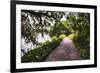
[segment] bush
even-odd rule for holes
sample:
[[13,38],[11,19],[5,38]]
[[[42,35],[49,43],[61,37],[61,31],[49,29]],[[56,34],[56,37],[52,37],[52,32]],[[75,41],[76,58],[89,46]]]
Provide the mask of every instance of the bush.
[[57,38],[55,37],[57,36],[53,36],[52,39],[52,41],[48,41],[48,40],[43,43],[42,43],[32,50],[27,53],[21,58],[21,62],[40,62],[45,61],[45,60],[50,53],[60,44],[60,40]]
[[75,34],[70,34],[68,37],[72,40],[77,48],[79,48],[80,52],[80,55],[81,59],[89,59],[90,57],[90,46],[89,48],[90,44],[89,46],[90,39],[89,41],[89,36],[85,35],[86,34],[76,33],[77,34],[73,33]]
[[66,36],[65,34],[61,34],[59,37],[59,39],[63,40]]
[[[55,36],[52,37],[50,42],[49,40],[48,40],[43,43],[40,44],[35,48],[27,53],[21,58],[21,62],[40,62],[45,61],[45,60],[48,56],[60,43],[66,36],[65,34],[61,34],[61,36],[60,34],[58,38]],[[84,34],[77,33],[73,33],[73,34],[68,35],[68,39],[69,37],[74,43],[77,48],[79,48],[80,52],[81,59],[89,59],[90,57],[90,56],[89,41],[87,36]]]
[[80,55],[81,59],[90,59],[90,54],[89,50],[84,49],[80,49]]
[[78,34],[77,33],[73,33],[69,35],[68,34],[68,38],[70,38],[74,43],[76,38],[77,38]]

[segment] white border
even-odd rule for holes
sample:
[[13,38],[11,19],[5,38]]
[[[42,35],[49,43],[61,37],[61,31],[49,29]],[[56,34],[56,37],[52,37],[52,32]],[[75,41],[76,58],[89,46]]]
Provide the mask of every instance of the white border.
[[[16,5],[16,69],[31,68],[47,67],[64,66],[68,66],[77,65],[81,65],[94,64],[94,9],[90,9],[78,8],[62,7],[58,7],[46,6],[42,6],[28,5]],[[79,12],[90,13],[90,32],[91,30],[90,35],[90,60],[82,60],[68,61],[64,61],[50,62],[41,62],[37,63],[39,62],[35,63],[21,63],[21,52],[20,47],[21,49],[20,45],[21,47],[21,41],[20,43],[21,37],[21,9],[30,10],[45,10],[49,11],[47,10],[52,11],[64,11],[75,12]]]

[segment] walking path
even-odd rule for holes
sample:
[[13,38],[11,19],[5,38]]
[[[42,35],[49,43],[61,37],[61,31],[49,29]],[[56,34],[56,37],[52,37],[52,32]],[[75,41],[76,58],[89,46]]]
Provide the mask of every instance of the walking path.
[[47,57],[46,61],[58,61],[71,60],[79,60],[80,59],[80,55],[79,51],[75,46],[72,40],[67,37],[65,38],[64,38],[60,44],[55,50],[51,52],[49,56]]

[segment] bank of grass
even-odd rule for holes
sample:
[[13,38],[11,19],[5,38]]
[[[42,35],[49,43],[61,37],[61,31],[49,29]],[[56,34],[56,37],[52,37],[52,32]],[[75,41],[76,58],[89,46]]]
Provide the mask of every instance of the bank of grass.
[[60,42],[66,37],[70,38],[74,43],[77,47],[79,47],[81,59],[89,59],[90,55],[89,54],[89,50],[88,50],[85,48],[80,48],[82,47],[82,43],[84,42],[77,42],[77,38],[79,41],[80,39],[78,39],[78,35],[79,34],[71,34],[68,36],[64,35],[66,34],[62,34],[58,37],[54,36],[51,38],[51,41],[48,40],[43,43],[42,43],[32,50],[27,53],[22,57],[21,58],[21,62],[25,63],[23,62],[27,63],[25,62],[41,62],[45,61],[45,60],[50,53],[58,46],[59,46]]
[[58,39],[56,36],[53,36],[53,38],[52,36],[51,41],[49,41],[48,40],[43,43],[42,43],[32,50],[27,53],[21,58],[21,62],[40,62],[44,61],[51,52],[59,45],[61,41],[61,40],[65,37],[61,35]]

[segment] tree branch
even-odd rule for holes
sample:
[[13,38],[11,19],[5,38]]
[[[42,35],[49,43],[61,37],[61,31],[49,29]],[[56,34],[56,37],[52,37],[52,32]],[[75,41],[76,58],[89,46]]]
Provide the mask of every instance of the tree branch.
[[46,13],[39,12],[35,12],[31,10],[20,10],[23,12],[30,13],[34,15],[43,15],[49,17],[56,19],[54,16],[50,15],[49,15]]

